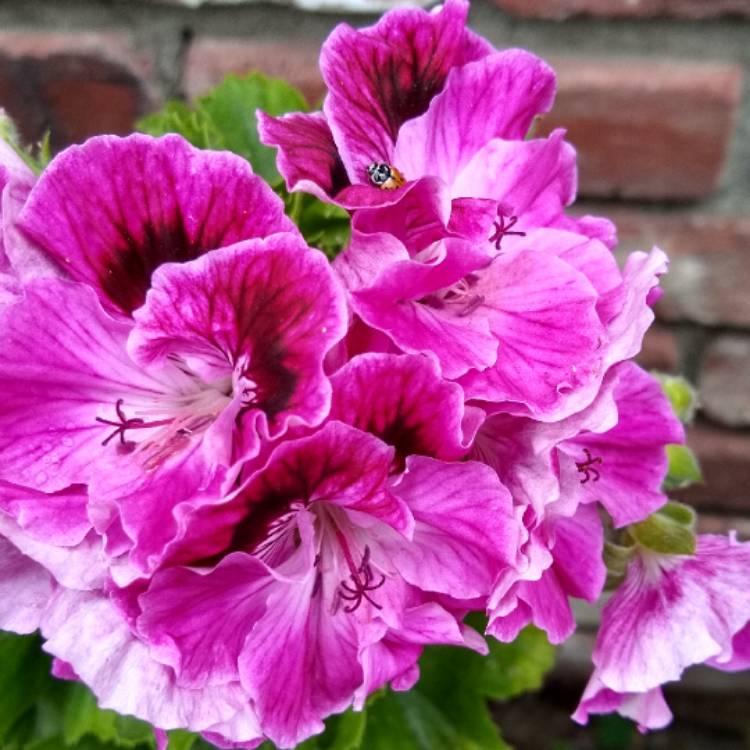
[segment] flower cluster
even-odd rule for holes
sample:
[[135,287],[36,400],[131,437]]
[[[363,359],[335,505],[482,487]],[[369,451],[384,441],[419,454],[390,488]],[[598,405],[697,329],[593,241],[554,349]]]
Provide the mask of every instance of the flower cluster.
[[[179,136],[98,137],[60,153],[37,179],[10,150],[0,150],[0,590],[0,628],[26,633],[40,628],[58,675],[86,682],[103,706],[136,715],[163,729],[187,727],[221,746],[253,748],[267,738],[285,749],[322,730],[325,717],[355,707],[383,685],[406,691],[418,680],[418,657],[427,644],[451,644],[484,652],[486,635],[510,642],[531,622],[559,644],[575,630],[570,599],[597,600],[606,584],[605,548],[618,550],[624,581],[604,609],[592,678],[575,717],[617,709],[649,728],[669,719],[659,687],[694,662],[735,670],[750,664],[750,545],[714,536],[699,536],[695,553],[648,541],[693,532],[661,490],[667,464],[665,445],[683,442],[683,431],[657,381],[630,361],[639,350],[667,262],[661,250],[632,254],[621,271],[613,256],[615,229],[606,219],[566,215],[576,191],[575,152],[561,133],[526,139],[535,118],[551,108],[556,80],[548,65],[521,49],[499,52],[465,27],[467,3],[450,0],[439,11],[395,10],[367,30],[338,26],[323,46],[320,66],[329,91],[321,112],[258,117],[261,140],[278,149],[278,166],[290,191],[306,191],[351,213],[352,240],[333,263],[306,243],[277,196],[239,155],[195,149]],[[487,613],[485,635],[464,624],[471,610]]]

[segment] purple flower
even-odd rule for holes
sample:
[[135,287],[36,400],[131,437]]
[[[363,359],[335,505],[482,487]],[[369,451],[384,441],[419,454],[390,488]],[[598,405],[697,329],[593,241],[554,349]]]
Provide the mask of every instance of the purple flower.
[[746,629],[750,620],[750,594],[747,583],[750,572],[750,543],[739,543],[731,537],[700,535],[695,555],[671,555],[640,549],[630,564],[626,579],[605,606],[593,658],[595,670],[574,717],[579,722],[586,723],[589,714],[616,710],[635,719],[644,728],[660,728],[670,721],[671,715],[661,696],[660,685],[678,679],[688,666],[708,662],[715,666],[736,665],[746,656]]

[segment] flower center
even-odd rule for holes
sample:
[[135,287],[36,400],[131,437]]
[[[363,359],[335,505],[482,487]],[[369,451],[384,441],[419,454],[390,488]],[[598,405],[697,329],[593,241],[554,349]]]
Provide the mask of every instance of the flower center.
[[476,274],[470,273],[451,286],[424,297],[419,301],[435,309],[453,309],[458,317],[468,316],[484,303],[485,299],[484,295],[477,293],[475,288],[480,278]]
[[147,468],[153,468],[166,458],[184,447],[194,435],[204,431],[232,399],[231,377],[223,378],[208,384],[195,375],[191,374],[190,387],[152,396],[137,396],[128,399],[120,398],[114,403],[114,416],[95,418],[98,423],[112,428],[100,443],[105,446],[117,439],[117,452],[124,454],[142,454]]

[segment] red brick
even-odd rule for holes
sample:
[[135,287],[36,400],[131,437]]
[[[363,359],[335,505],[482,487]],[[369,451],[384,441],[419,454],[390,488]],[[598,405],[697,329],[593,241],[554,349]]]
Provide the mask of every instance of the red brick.
[[557,127],[567,128],[569,139],[579,150],[580,192],[585,196],[649,199],[692,199],[704,197],[714,191],[718,185],[734,125],[741,92],[741,69],[733,64],[683,62],[674,60],[630,59],[565,59],[551,61],[558,72],[559,91],[554,110],[541,122],[540,131],[547,132]]
[[750,327],[750,295],[747,290],[750,277],[750,217],[693,214],[683,211],[664,214],[632,210],[609,210],[608,214],[618,225],[621,250],[649,249],[656,244],[666,251],[671,260],[669,272],[661,281],[666,293],[656,307],[658,316],[668,321],[689,321],[709,326]]
[[701,423],[688,429],[688,444],[697,453],[703,472],[705,483],[672,493],[675,498],[689,503],[699,508],[727,511],[743,514],[750,514],[750,434],[725,429]]
[[712,18],[729,15],[750,17],[750,0],[495,0],[496,4],[502,9],[521,17],[540,18],[560,20],[576,15],[587,15],[606,18],[624,18],[667,17],[701,19]]
[[152,83],[155,65],[151,56],[132,42],[128,36],[117,33],[17,31],[0,31],[0,103],[17,123],[24,140],[31,142],[40,139],[47,130],[51,131],[53,148],[58,149],[73,142],[80,142],[93,135],[101,133],[125,134],[132,131],[134,123],[158,98]]
[[750,427],[750,335],[723,335],[713,340],[705,351],[699,381],[699,390],[702,407],[705,414],[726,425],[738,427]]
[[219,83],[229,73],[242,74],[255,70],[270,76],[283,78],[300,89],[312,106],[322,101],[326,89],[318,69],[319,47],[305,42],[295,43],[258,42],[249,40],[210,38],[198,38],[191,44],[186,61],[183,85],[185,94],[191,99],[202,94]]
[[671,329],[657,325],[652,326],[646,334],[641,352],[636,358],[637,363],[646,369],[675,374],[680,371],[680,352],[675,333]]

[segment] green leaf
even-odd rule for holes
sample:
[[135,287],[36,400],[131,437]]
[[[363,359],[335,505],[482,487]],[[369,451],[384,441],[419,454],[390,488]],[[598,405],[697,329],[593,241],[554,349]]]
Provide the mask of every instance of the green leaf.
[[666,446],[667,455],[669,462],[667,475],[664,482],[664,489],[671,490],[686,487],[704,480],[696,456],[688,446],[676,444]]
[[276,150],[261,145],[257,131],[256,109],[260,109],[271,115],[278,115],[293,111],[303,111],[307,109],[307,104],[302,94],[294,87],[282,80],[269,78],[258,73],[252,73],[242,78],[231,74],[218,87],[198,100],[198,108],[206,113],[222,136],[224,147],[248,159],[252,165],[255,172],[272,184],[279,182],[281,178],[275,166]]
[[669,399],[673,410],[679,419],[684,423],[689,423],[693,420],[697,404],[697,395],[695,390],[686,379],[680,376],[675,376],[659,373],[653,373],[659,381],[665,393]]
[[142,132],[158,137],[170,133],[178,133],[191,143],[198,148],[209,149],[220,149],[224,147],[221,135],[206,112],[199,110],[192,110],[184,103],[177,101],[171,101],[160,111],[142,118],[137,124],[138,129]]
[[680,503],[670,502],[664,507],[643,521],[628,527],[629,532],[635,541],[643,547],[661,554],[690,555],[695,553],[696,546],[695,525],[695,514],[689,506]]
[[251,164],[255,172],[272,184],[280,183],[281,178],[275,166],[276,152],[260,143],[257,131],[256,109],[260,109],[272,115],[307,109],[306,101],[298,90],[283,80],[269,78],[257,72],[241,77],[231,75],[209,93],[199,98],[192,107],[180,102],[169,102],[161,111],[141,119],[136,126],[143,132],[157,136],[169,133],[179,133],[198,148],[226,149],[246,158]]
[[332,260],[348,243],[351,231],[350,217],[347,211],[336,206],[322,202],[313,196],[305,193],[289,193],[283,188],[279,191],[285,204],[286,213],[297,226],[308,244],[321,250]]
[[[369,750],[397,747],[404,750],[506,750],[508,746],[503,740],[487,706],[487,699],[505,700],[540,686],[544,676],[554,663],[554,651],[542,631],[527,627],[513,644],[502,644],[490,638],[490,654],[482,656],[472,651],[447,646],[427,648],[420,662],[421,679],[414,689],[407,693],[389,693],[368,709],[367,723],[362,749]],[[483,629],[483,622],[473,621],[477,629]]]

